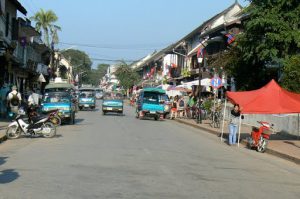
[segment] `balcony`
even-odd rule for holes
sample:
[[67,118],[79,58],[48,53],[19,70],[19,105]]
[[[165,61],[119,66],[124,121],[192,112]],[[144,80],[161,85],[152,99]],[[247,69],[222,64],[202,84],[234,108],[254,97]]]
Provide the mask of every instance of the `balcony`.
[[25,68],[27,68],[28,62],[33,63],[31,62],[38,63],[42,62],[41,57],[41,55],[36,52],[35,49],[30,46],[24,46],[24,47],[19,44],[21,43],[18,43],[15,49],[13,54],[15,58],[16,62],[20,64],[20,67]]

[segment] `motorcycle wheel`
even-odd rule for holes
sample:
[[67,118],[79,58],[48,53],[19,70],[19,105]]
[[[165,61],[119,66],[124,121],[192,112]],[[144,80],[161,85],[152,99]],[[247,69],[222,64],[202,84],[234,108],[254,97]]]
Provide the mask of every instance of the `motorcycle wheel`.
[[55,136],[56,134],[56,128],[54,124],[50,122],[46,122],[43,126],[43,128],[49,128],[49,131],[51,132],[44,133],[43,131],[43,136],[47,138],[51,138]]
[[269,141],[264,138],[262,138],[262,141],[261,139],[258,145],[256,151],[257,149],[257,153],[258,152],[264,153],[266,151],[268,143],[268,142]]
[[12,127],[8,127],[6,131],[6,135],[8,139],[16,139],[20,137],[21,133],[21,132],[18,126],[10,126]]
[[61,125],[61,118],[58,116],[54,116],[50,118],[50,122],[54,124],[56,127]]

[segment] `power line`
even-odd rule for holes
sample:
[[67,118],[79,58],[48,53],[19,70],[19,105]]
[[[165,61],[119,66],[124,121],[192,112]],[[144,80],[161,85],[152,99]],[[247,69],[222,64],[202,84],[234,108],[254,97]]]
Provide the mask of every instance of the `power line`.
[[139,50],[144,51],[153,50],[157,50],[157,48],[141,48],[119,47],[107,46],[95,45],[89,44],[75,43],[59,42],[59,44],[72,46],[74,45],[84,47],[95,48],[104,49],[121,50]]
[[138,60],[131,60],[117,59],[112,59],[98,58],[90,58],[91,60],[98,61],[103,61],[114,62],[118,62],[122,61],[127,62],[134,62]]

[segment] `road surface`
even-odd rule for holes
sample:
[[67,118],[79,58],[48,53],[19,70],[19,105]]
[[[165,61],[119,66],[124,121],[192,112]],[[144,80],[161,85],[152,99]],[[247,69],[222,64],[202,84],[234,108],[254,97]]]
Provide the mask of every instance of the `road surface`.
[[31,198],[56,199],[61,198],[68,199],[80,198],[129,199],[184,199],[213,198],[300,198],[300,167],[293,163],[265,154],[261,154],[244,148],[230,147],[223,143],[215,136],[199,130],[171,121],[138,120],[134,117],[133,108],[125,107],[125,116],[108,115],[104,117],[100,110],[78,112],[75,126],[65,125],[58,129],[58,136],[52,139],[36,138],[23,138],[16,140],[10,140],[0,145],[0,198],[18,199]]

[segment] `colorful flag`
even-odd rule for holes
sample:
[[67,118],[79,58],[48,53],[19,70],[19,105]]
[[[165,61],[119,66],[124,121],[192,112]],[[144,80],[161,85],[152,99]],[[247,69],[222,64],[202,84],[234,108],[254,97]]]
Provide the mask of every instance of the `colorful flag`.
[[225,35],[227,38],[227,43],[230,44],[234,42],[235,41],[235,37],[234,34],[229,34],[231,33]]
[[197,57],[202,57],[203,58],[204,57],[205,49],[206,48],[199,48],[197,53]]

